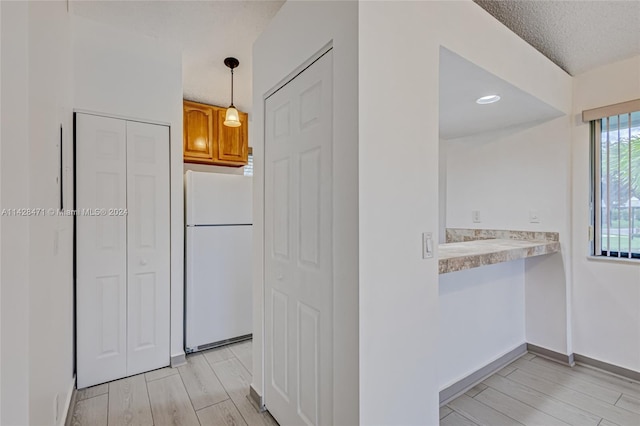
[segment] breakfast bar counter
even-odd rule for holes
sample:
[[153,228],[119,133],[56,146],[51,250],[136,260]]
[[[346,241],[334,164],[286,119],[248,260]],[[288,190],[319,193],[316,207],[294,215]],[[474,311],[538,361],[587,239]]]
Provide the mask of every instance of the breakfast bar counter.
[[447,243],[438,245],[439,265],[439,273],[443,274],[488,265],[559,252],[560,246],[558,233],[546,232],[492,230],[446,229]]

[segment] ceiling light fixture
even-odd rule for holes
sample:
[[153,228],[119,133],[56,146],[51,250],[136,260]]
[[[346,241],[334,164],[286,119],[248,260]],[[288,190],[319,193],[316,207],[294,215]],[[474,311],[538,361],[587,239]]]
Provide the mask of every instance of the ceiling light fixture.
[[239,63],[238,59],[231,57],[227,57],[224,61],[225,65],[230,68],[231,72],[231,105],[227,108],[225,118],[224,125],[230,127],[237,127],[241,126],[238,112],[233,103],[233,82],[234,68],[238,67]]
[[481,97],[476,100],[476,103],[481,105],[494,103],[499,101],[501,98],[500,96],[496,94],[497,95],[489,95]]

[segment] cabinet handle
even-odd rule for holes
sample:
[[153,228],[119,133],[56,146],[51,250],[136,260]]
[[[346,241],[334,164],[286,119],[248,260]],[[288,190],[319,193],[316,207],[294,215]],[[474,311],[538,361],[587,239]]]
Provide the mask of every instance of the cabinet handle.
[[148,262],[146,261],[148,260],[144,260],[144,259],[140,261],[140,265],[144,266],[147,265]]

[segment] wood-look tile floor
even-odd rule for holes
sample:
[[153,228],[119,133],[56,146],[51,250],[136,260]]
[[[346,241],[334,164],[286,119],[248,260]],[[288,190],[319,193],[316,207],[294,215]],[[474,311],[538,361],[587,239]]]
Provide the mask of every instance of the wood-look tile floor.
[[470,426],[483,425],[492,426],[507,425],[544,426],[565,425],[588,426],[640,426],[640,383],[581,365],[571,368],[528,353],[440,409],[440,426]]
[[277,426],[275,420],[267,413],[260,413],[248,398],[249,386],[251,382],[251,341],[240,343],[187,356],[187,364],[177,368],[168,367],[78,391],[76,403],[71,422],[75,426],[121,426],[126,425],[153,426]]
[[[247,396],[251,378],[251,341],[187,356],[187,365],[174,369],[169,367],[78,391],[76,404],[71,423],[77,426],[163,425],[196,426],[277,426],[276,421],[267,413],[259,413]],[[570,368],[528,353],[440,409],[440,426],[490,426],[513,425],[538,426],[571,425],[582,426],[640,426],[640,383],[581,365]]]

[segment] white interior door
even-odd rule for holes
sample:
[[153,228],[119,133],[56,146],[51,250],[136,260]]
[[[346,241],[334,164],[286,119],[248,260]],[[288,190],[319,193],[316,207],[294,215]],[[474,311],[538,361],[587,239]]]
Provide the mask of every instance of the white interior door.
[[127,209],[128,249],[127,326],[127,376],[169,365],[170,358],[170,254],[169,141],[169,127],[128,121],[126,125],[127,143]]
[[265,108],[265,334],[265,405],[281,425],[332,425],[333,296],[332,238],[332,51],[331,50],[266,100]]
[[77,284],[76,288],[77,314],[77,386],[82,388],[125,376],[127,371],[127,294],[127,216],[110,216],[101,214],[101,209],[127,209],[126,182],[126,121],[83,114],[76,114],[76,201],[79,212],[77,219]]
[[170,358],[170,292],[169,145],[169,127],[152,125],[85,114],[76,114],[76,139],[77,271],[76,294],[77,330],[77,385],[82,388],[168,365]]

